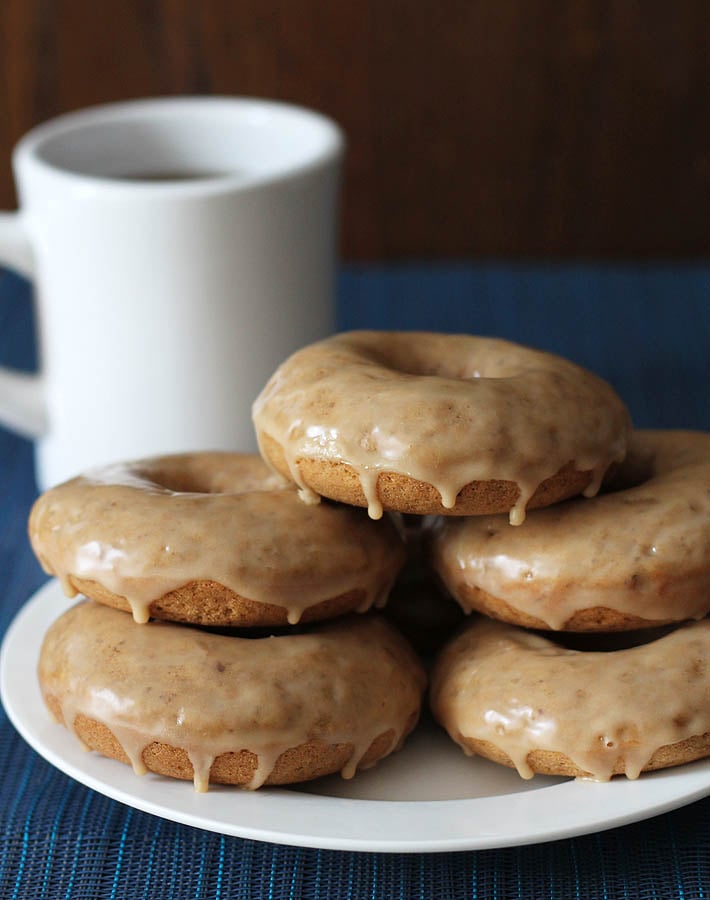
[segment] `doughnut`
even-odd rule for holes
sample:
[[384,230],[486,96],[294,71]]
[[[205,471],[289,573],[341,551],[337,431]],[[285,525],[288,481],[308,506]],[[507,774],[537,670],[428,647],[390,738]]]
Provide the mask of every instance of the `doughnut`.
[[132,765],[138,775],[147,771],[193,781],[197,791],[205,791],[210,781],[256,788],[264,784],[288,784],[340,771],[347,778],[397,749],[417,722],[425,676],[408,643],[380,617],[362,616],[313,625],[308,632],[253,638],[206,632],[193,627],[158,621],[139,626],[126,613],[85,600],[68,610],[50,627],[42,644],[38,672],[43,699],[56,720],[72,730],[87,748]]
[[326,504],[311,508],[300,501],[296,490],[268,469],[257,456],[227,453],[197,453],[162,457],[101,468],[52,489],[35,501],[28,527],[33,548],[45,571],[58,576],[68,597],[78,593],[132,613],[138,623],[151,617],[202,625],[231,626],[268,626],[317,620],[382,604],[405,557],[403,542],[392,521],[372,522],[362,510]]
[[381,517],[383,509],[415,514],[474,515],[509,512],[511,524],[521,524],[527,508],[545,506],[581,492],[594,495],[609,464],[625,457],[629,417],[624,405],[607,383],[576,365],[559,357],[499,340],[462,335],[363,331],[340,334],[297,351],[278,368],[254,403],[253,417],[261,454],[274,469],[297,484],[305,501],[316,502],[320,496],[367,508],[372,519]]
[[703,617],[710,611],[710,434],[678,431],[640,431],[633,434],[627,459],[615,472],[606,492],[586,501],[572,500],[531,514],[522,528],[512,529],[501,516],[462,520],[438,520],[432,530],[431,561],[450,592],[467,612],[474,609],[501,620],[530,628],[575,631],[611,631],[633,629]]
[[636,779],[640,772],[683,764],[710,755],[710,618],[684,625],[650,642],[610,652],[570,650],[538,634],[478,616],[443,650],[432,671],[431,704],[435,718],[464,750],[515,768],[524,779],[536,773],[580,777],[606,782],[615,773]]

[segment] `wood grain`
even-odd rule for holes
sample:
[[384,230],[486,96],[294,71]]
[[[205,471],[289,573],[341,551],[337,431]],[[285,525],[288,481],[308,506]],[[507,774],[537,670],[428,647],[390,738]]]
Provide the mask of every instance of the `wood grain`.
[[103,101],[158,94],[217,93],[278,97],[318,108],[340,120],[349,137],[342,234],[343,253],[349,259],[477,257],[683,257],[709,254],[710,230],[706,224],[710,200],[710,5],[704,0],[678,0],[673,4],[636,0],[389,0],[270,2],[263,0],[56,0],[4,0],[0,7],[0,205],[14,205],[9,165],[12,144],[33,124],[64,111]]

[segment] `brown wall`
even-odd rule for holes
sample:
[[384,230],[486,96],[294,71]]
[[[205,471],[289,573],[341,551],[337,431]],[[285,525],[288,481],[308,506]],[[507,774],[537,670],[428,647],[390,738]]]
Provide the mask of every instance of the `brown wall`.
[[482,256],[549,257],[644,257],[708,255],[710,241],[710,1],[701,0],[281,0],[41,0],[0,0],[0,205],[14,204],[9,174],[10,147],[28,127],[59,112],[94,103],[134,96],[201,92],[270,96],[314,106],[338,118],[350,138],[342,232],[344,255],[351,259]]

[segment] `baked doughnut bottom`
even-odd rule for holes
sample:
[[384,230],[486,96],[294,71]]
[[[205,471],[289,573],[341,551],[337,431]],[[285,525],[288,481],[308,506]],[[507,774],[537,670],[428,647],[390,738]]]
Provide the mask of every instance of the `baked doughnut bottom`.
[[[648,619],[615,609],[603,606],[594,606],[575,611],[557,630],[563,632],[594,632],[607,633],[622,632],[655,627],[674,623],[678,620],[673,618]],[[544,621],[522,610],[514,608],[503,599],[495,597],[474,585],[461,584],[457,589],[457,597],[464,608],[477,611],[497,620],[513,625],[530,629],[549,630],[549,625]]]
[[[289,624],[288,611],[285,607],[253,600],[243,597],[221,584],[207,580],[188,583],[149,603],[145,612],[147,618],[208,627],[276,627]],[[368,601],[365,590],[352,590],[338,596],[322,601],[304,609],[298,621],[304,623],[326,620],[357,610]],[[131,613],[134,609],[127,598],[112,592],[97,582],[68,575],[67,582],[77,593],[112,608]]]
[[[465,516],[509,513],[516,505],[520,496],[520,487],[514,481],[496,480],[470,482],[459,491],[453,506],[445,507],[438,489],[433,485],[396,472],[379,471],[374,487],[380,510],[419,515]],[[297,458],[295,462],[302,484],[314,494],[352,506],[367,508],[372,506],[363,489],[361,478],[353,467],[344,462],[306,458]],[[593,475],[591,471],[578,471],[571,463],[567,463],[555,474],[540,483],[526,504],[527,510],[549,506],[582,493],[590,485]],[[263,456],[277,472],[287,478],[292,477],[283,449],[273,438],[265,434],[260,441]]]
[[[640,771],[647,772],[679,766],[710,756],[710,732],[698,735],[658,748]],[[531,750],[525,758],[525,765],[533,774],[590,779],[594,780],[593,774],[577,765],[566,755],[547,750]],[[459,733],[454,739],[467,753],[478,755],[495,763],[515,769],[517,765],[506,753],[489,741],[467,738]],[[626,774],[624,762],[620,760],[614,764],[609,775],[613,776]]]
[[[314,740],[286,750],[278,756],[270,773],[264,781],[263,785],[286,785],[308,781],[342,771],[350,759],[354,749],[352,744],[328,744],[322,741]],[[153,740],[142,752],[141,758],[145,771],[181,780],[194,781],[195,771],[186,750]],[[210,766],[209,783],[243,786],[250,785],[257,770],[259,757],[248,749],[220,754]],[[102,723],[81,714],[74,720],[73,731],[85,747],[130,766],[131,761],[110,729]],[[358,763],[356,771],[370,768],[392,751],[394,731],[390,729],[376,737]],[[61,705],[56,697],[46,696],[44,701],[57,722],[66,726],[61,713]],[[406,734],[415,726],[418,717],[414,716]]]

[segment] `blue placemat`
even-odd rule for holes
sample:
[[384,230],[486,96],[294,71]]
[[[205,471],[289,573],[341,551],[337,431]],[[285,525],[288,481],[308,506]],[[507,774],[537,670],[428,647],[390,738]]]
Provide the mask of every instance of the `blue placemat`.
[[[0,898],[285,898],[404,898],[548,898],[598,900],[646,898],[697,900],[710,895],[710,799],[623,829],[538,846],[440,855],[362,854],[283,847],[206,833],[149,816],[102,797],[62,776],[27,747],[0,713]],[[495,334],[562,353],[607,377],[626,399],[638,426],[710,428],[708,361],[710,337],[710,267],[531,267],[458,265],[454,266],[349,267],[340,278],[340,327],[422,328]],[[31,555],[25,536],[25,518],[35,495],[30,444],[0,429],[0,587],[0,631],[4,631],[17,609],[45,579]],[[33,329],[26,283],[10,275],[0,275],[0,362],[32,369],[34,361]]]

